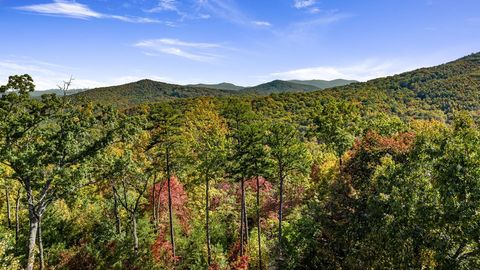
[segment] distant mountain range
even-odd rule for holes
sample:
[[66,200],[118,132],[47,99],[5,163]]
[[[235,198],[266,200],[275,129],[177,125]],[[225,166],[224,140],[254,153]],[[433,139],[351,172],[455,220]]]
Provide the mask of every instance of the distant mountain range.
[[262,84],[252,87],[245,88],[240,91],[241,93],[262,94],[282,93],[287,92],[306,92],[310,91],[319,90],[319,88],[315,86],[279,80],[274,80],[274,81]]
[[297,92],[307,92],[324,89],[328,87],[340,86],[348,84],[355,81],[342,80],[326,81],[315,80],[309,81],[285,81],[277,80],[251,87],[244,87],[235,85],[230,83],[210,84],[180,85],[170,84],[146,79],[139,81],[116,86],[96,88],[79,92],[73,94],[73,98],[101,103],[115,103],[121,105],[132,105],[147,102],[153,102],[178,98],[190,98],[202,96],[216,96],[243,95],[247,94],[266,95],[274,93]]
[[433,67],[422,68],[395,75],[347,85],[309,93],[303,98],[315,100],[322,99],[326,97],[356,102],[369,109],[376,112],[384,111],[396,114],[404,118],[429,119],[433,118],[443,120],[447,117],[451,117],[457,112],[464,110],[471,111],[475,116],[480,118],[480,53],[475,53],[453,61]]
[[[289,92],[300,93],[287,96],[290,102],[303,102],[328,98],[353,101],[376,112],[392,112],[402,117],[412,117],[425,119],[450,117],[454,112],[461,110],[475,111],[475,115],[480,115],[480,53],[475,53],[447,63],[433,67],[423,68],[391,76],[375,79],[365,82],[358,82],[345,80],[323,81],[318,80],[304,81],[297,80],[287,81],[277,80],[251,87],[238,86],[228,83],[214,84],[180,85],[170,84],[149,80],[143,80],[122,85],[98,88],[88,90],[80,89],[71,91],[69,97],[77,101],[89,101],[106,104],[114,104],[118,106],[129,106],[142,103],[146,103],[183,98],[193,98],[203,96],[221,97],[245,95],[265,95]],[[48,91],[36,91],[31,95],[38,96],[45,93],[63,94],[58,89]],[[282,99],[286,97],[281,95],[274,98]]]
[[85,91],[72,95],[71,97],[76,100],[89,101],[106,104],[116,104],[120,106],[130,105],[167,100],[179,98],[190,98],[204,96],[213,96],[218,97],[232,95],[235,91],[198,87],[185,86],[154,81],[152,80],[145,79],[139,81],[116,86],[96,88]]
[[287,82],[291,82],[299,84],[309,85],[317,87],[319,89],[323,89],[346,85],[357,82],[359,81],[351,80],[337,79],[329,81],[325,80],[291,80]]
[[287,92],[300,92],[316,90],[346,85],[351,83],[358,82],[353,80],[348,80],[339,79],[335,80],[328,81],[324,80],[290,80],[288,81],[276,80],[255,86],[249,87],[240,86],[225,82],[217,84],[191,84],[186,86],[207,88],[216,89],[237,91],[241,91],[249,93],[254,93],[265,94]]
[[185,86],[193,87],[208,88],[213,89],[226,90],[237,91],[245,88],[245,87],[232,84],[233,83],[229,83],[223,82],[224,83],[214,84],[193,84],[187,85]]
[[[35,91],[30,94],[31,96],[35,97],[39,97],[44,94],[55,94],[61,96],[65,95],[64,94],[62,90],[58,89],[48,89],[50,90]],[[89,90],[90,89],[72,89],[67,91],[67,95],[71,95],[75,94]]]

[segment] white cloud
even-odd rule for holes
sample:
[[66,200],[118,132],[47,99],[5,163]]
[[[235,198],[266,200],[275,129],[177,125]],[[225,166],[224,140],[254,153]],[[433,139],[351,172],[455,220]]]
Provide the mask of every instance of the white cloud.
[[351,17],[352,15],[344,13],[331,13],[333,14],[328,14],[309,20],[301,22],[295,23],[294,26],[301,27],[307,27],[323,25],[327,25],[335,23]]
[[335,11],[330,11],[328,12],[322,11],[322,13],[305,20],[292,23],[288,26],[282,29],[275,31],[275,34],[283,39],[299,43],[303,43],[308,42],[308,40],[316,37],[322,34],[324,29],[327,29],[333,25],[340,22],[352,17],[353,15],[346,13],[342,13]]
[[156,6],[152,8],[145,10],[145,12],[153,13],[166,12],[174,12],[178,14],[180,16],[181,20],[192,17],[191,15],[183,11],[181,7],[179,2],[176,0],[158,0],[158,2]]
[[152,47],[168,45],[173,46],[193,47],[194,48],[211,48],[222,47],[218,44],[210,43],[201,43],[187,42],[176,39],[172,39],[165,38],[161,39],[145,40],[136,44],[136,46],[141,47]]
[[106,14],[95,11],[91,9],[86,5],[72,1],[58,0],[53,1],[55,2],[44,4],[38,4],[23,6],[16,7],[16,9],[40,14],[45,15],[56,16],[60,16],[79,19],[88,19],[92,18],[101,19],[114,19],[126,22],[137,23],[160,23],[161,21],[155,19],[139,17],[133,17],[116,15]]
[[408,64],[404,61],[396,60],[383,61],[373,60],[367,60],[355,65],[341,67],[329,66],[322,66],[303,68],[280,72],[276,72],[269,75],[269,77],[273,78],[286,80],[297,79],[303,80],[320,79],[324,80],[343,79],[350,79],[362,81],[366,81],[372,79],[396,74],[420,67],[421,66],[413,66]]
[[149,10],[149,12],[153,12],[168,11],[178,11],[177,5],[178,5],[177,1],[175,0],[159,0],[158,5],[154,8]]
[[315,0],[295,0],[294,3],[294,7],[298,9],[300,9],[310,7],[316,4],[317,1]]
[[273,25],[269,22],[263,21],[255,21],[252,23],[256,26],[261,27],[269,27]]
[[111,77],[105,77],[102,74],[102,80],[97,80],[76,74],[79,71],[70,67],[34,60],[27,58],[18,57],[14,60],[4,60],[0,59],[0,85],[6,84],[10,75],[28,74],[34,79],[35,89],[39,90],[56,89],[59,84],[73,76],[73,79],[71,89],[83,89],[100,87],[123,84],[138,81],[146,78],[158,81],[171,82],[172,80],[167,77],[157,75],[146,72],[141,72],[137,71],[130,75]]
[[148,50],[146,54],[151,56],[155,56],[157,54],[152,54],[151,51],[160,53],[165,54],[173,55],[195,61],[204,62],[214,62],[218,57],[210,52],[211,49],[217,48],[221,48],[221,45],[212,43],[203,43],[189,42],[183,41],[176,39],[170,39],[165,38],[159,39],[145,40],[138,42],[133,46]]
[[90,9],[89,7],[80,3],[57,0],[52,3],[44,4],[40,4],[25,6],[17,7],[17,9],[27,11],[44,14],[55,15],[60,15],[75,18],[87,19],[88,18],[102,18],[103,15]]
[[[72,75],[67,72],[72,70],[71,68],[50,63],[28,59],[19,58],[14,60],[0,60],[0,85],[6,83],[9,76],[20,74],[28,74],[32,76],[37,90],[43,90],[56,88],[56,85],[67,79]],[[104,86],[105,84],[92,80],[88,80],[83,78],[78,78],[72,82],[72,88],[89,88],[93,87]]]
[[196,0],[197,9],[201,11],[205,11],[210,14],[216,17],[221,18],[225,20],[233,23],[246,25],[250,24],[251,20],[243,13],[234,0]]
[[210,62],[214,60],[214,58],[206,55],[190,53],[183,50],[183,49],[172,47],[167,47],[165,48],[159,48],[159,51],[164,53],[173,55],[189,59],[190,60],[198,61],[203,62]]

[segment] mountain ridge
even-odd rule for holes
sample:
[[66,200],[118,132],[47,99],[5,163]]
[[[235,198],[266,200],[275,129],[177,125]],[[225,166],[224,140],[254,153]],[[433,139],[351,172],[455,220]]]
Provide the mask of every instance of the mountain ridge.
[[[227,90],[169,84],[146,79],[122,85],[91,89],[71,96],[73,99],[91,101],[100,103],[117,104],[121,106],[169,100],[181,98],[192,98],[204,96],[219,97],[246,95],[256,95],[265,96],[270,94],[291,93],[299,98],[306,94],[308,98],[318,99],[329,96],[338,99],[354,100],[367,106],[381,110],[400,111],[404,114],[415,115],[419,117],[427,113],[450,114],[455,110],[463,109],[474,110],[480,114],[480,53],[476,53],[436,66],[422,68],[365,82],[350,82],[346,85],[327,88],[322,90],[316,86],[288,81],[276,80],[255,86],[234,90]],[[418,106],[422,107],[424,111],[408,109]],[[324,81],[313,80],[309,83],[319,83]]]

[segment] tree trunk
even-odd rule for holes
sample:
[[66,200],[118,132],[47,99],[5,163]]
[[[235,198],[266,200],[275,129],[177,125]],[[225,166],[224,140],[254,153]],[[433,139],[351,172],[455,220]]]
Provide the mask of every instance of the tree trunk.
[[241,183],[241,217],[240,236],[240,255],[243,256],[244,250],[244,213],[245,215],[244,206],[245,206],[244,201],[244,195],[245,197],[244,190],[244,180],[242,176]]
[[139,244],[137,232],[137,228],[136,213],[132,213],[132,231],[134,242],[134,250],[135,254],[138,254],[139,246]]
[[173,223],[173,211],[172,206],[171,185],[171,180],[169,159],[170,159],[169,153],[169,149],[167,146],[166,155],[166,161],[167,173],[168,181],[167,179],[168,189],[168,197],[169,217],[170,237],[172,248],[172,253],[174,260],[176,256],[175,249],[175,239]]
[[42,235],[42,227],[41,221],[42,223],[41,216],[38,219],[38,225],[37,230],[38,230],[37,234],[39,250],[39,254],[40,270],[41,270],[45,269],[44,254],[43,244]]
[[28,246],[28,250],[27,263],[26,270],[33,270],[34,267],[35,255],[36,237],[38,229],[38,224],[39,224],[38,220],[36,216],[30,208],[29,212],[30,226],[30,232]]
[[206,215],[206,232],[207,252],[207,258],[208,266],[212,265],[211,264],[211,254],[210,237],[209,218],[209,178],[207,174],[206,175],[206,191],[205,195],[206,209],[205,207]]
[[6,204],[7,210],[7,222],[8,228],[11,228],[11,212],[9,196],[9,188],[7,187],[5,187]]
[[19,233],[19,214],[20,202],[21,188],[19,188],[17,192],[16,202],[15,209],[15,239],[16,243],[18,243]]
[[113,189],[114,201],[114,206],[113,210],[115,219],[116,232],[117,234],[121,234],[121,222],[118,211],[118,200],[117,196],[118,196],[116,191],[114,187]]
[[154,230],[156,233],[157,229],[157,217],[156,200],[156,173],[153,179],[152,188],[152,198],[153,220]]
[[160,213],[161,206],[161,202],[160,197],[163,186],[164,185],[160,185],[159,191],[157,197],[158,195],[157,199],[156,214],[157,221],[156,222],[158,225],[160,222],[160,217],[161,211]]
[[257,208],[256,206],[257,222],[257,228],[258,228],[257,232],[258,236],[258,248],[259,268],[260,270],[263,269],[262,266],[262,262],[261,243],[261,237],[260,210],[260,189],[259,178],[257,175],[256,180],[256,185],[257,189],[256,196],[256,200]]
[[249,236],[248,223],[247,209],[246,204],[246,197],[245,192],[244,190],[243,201],[243,207],[244,215],[243,213],[244,218],[245,240],[245,245],[248,246],[248,240]]
[[30,184],[30,181],[26,180],[28,181],[24,181],[27,196],[29,216],[29,221],[30,225],[29,232],[28,249],[26,270],[33,270],[35,261],[35,248],[36,244],[37,234],[39,223],[39,218],[43,212],[43,209],[36,209],[32,192]]
[[279,176],[280,187],[279,196],[279,206],[278,217],[279,221],[278,234],[278,246],[279,250],[280,260],[282,259],[282,228],[283,208],[283,187],[284,185],[283,166],[281,162],[279,162],[278,170]]

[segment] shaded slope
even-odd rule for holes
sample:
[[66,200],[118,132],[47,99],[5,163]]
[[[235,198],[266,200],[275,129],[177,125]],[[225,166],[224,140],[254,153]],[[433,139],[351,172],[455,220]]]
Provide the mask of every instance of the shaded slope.
[[287,82],[293,82],[293,83],[309,85],[317,87],[319,89],[324,89],[334,87],[342,86],[357,82],[359,81],[351,80],[337,79],[335,80],[329,80],[331,81],[323,80],[290,80]]
[[170,84],[149,80],[141,80],[141,81],[115,86],[96,88],[76,94],[71,97],[77,100],[93,101],[97,103],[125,105],[130,105],[142,103],[154,102],[174,99],[179,98],[190,98],[204,96],[216,96],[216,97],[232,95],[234,92],[226,90],[213,89],[197,87],[193,87]]
[[403,116],[411,116],[417,118],[441,118],[452,115],[455,111],[462,110],[473,111],[480,116],[480,53],[476,53],[442,65],[427,68],[423,68],[388,77],[376,79],[362,83],[355,83],[345,86],[332,88],[317,92],[309,93],[311,98],[330,97],[355,101],[360,103],[366,108],[391,112]]
[[193,87],[197,87],[215,89],[224,90],[228,90],[237,91],[242,89],[245,87],[235,85],[231,83],[230,83],[222,82],[224,83],[214,84],[193,84],[187,85],[185,86]]
[[279,80],[275,80],[270,82],[251,87],[245,88],[238,92],[244,93],[255,94],[266,95],[274,93],[297,92],[306,92],[311,91],[318,90],[318,87],[310,85],[302,84],[291,82]]

